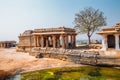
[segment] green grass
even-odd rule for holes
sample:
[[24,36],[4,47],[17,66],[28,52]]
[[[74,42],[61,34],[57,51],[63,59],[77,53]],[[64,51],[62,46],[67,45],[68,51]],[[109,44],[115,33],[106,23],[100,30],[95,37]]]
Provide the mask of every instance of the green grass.
[[85,66],[83,67],[72,67],[58,68],[48,69],[36,71],[25,73],[22,74],[21,79],[22,80],[119,80],[120,78],[120,70],[118,69],[113,68],[99,67]]

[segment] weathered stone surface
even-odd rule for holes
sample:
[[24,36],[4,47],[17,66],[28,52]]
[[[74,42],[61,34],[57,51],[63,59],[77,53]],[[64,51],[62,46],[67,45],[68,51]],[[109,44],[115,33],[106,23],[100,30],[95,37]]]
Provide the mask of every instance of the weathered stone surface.
[[[51,58],[58,59],[65,61],[69,61],[79,64],[79,63],[90,64],[97,64],[97,60],[96,60],[99,56],[99,52],[97,51],[89,51],[83,50],[85,51],[73,50],[69,49],[55,48],[56,49],[52,48],[35,48],[33,49],[32,50],[32,55],[36,56],[38,58],[42,58],[43,57],[47,58]],[[41,57],[39,56],[43,56]]]

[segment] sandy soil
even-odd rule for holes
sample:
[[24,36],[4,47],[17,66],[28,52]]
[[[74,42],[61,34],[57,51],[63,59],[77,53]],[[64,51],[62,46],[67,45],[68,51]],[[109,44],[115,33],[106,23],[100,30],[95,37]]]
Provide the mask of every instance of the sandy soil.
[[58,67],[73,66],[80,66],[82,65],[78,65],[71,62],[62,61],[57,59],[53,59],[45,58],[38,59],[33,56],[30,56],[29,53],[16,52],[16,49],[14,48],[10,48],[8,49],[0,49],[0,70],[10,71],[15,72],[24,72],[36,70],[48,68]]

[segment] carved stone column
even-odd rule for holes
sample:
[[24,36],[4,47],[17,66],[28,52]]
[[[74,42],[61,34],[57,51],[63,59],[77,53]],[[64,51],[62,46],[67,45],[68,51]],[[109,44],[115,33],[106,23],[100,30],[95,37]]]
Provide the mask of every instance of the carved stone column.
[[1,47],[3,47],[3,44],[1,42]]
[[68,35],[66,35],[65,38],[65,48],[68,48]]
[[32,37],[34,38],[34,47],[36,47],[37,46],[36,41],[36,36]]
[[2,48],[2,44],[1,42],[1,46]]
[[50,41],[50,46],[53,46],[53,41],[52,36],[50,36],[50,40],[49,43]]
[[52,40],[53,38],[53,48],[56,48],[56,36],[54,34]]
[[39,47],[41,47],[41,37],[40,35],[38,39],[39,41]]
[[3,42],[2,44],[2,49],[3,47]]
[[3,44],[3,49],[4,47],[4,42]]
[[3,45],[4,49],[6,45],[5,46],[5,42],[4,44],[3,42],[4,46]]
[[6,47],[6,43],[4,43],[4,49]]
[[4,43],[2,43],[2,48],[4,48]]
[[1,45],[2,48],[2,43],[0,43]]
[[41,47],[44,47],[44,36],[41,36]]
[[71,41],[70,39],[71,43],[70,41],[71,48],[73,48],[73,36],[71,34],[70,37]]
[[49,44],[48,37],[46,37],[46,47],[49,47]]
[[1,42],[1,47],[3,47],[2,43]]
[[40,36],[37,36],[37,47],[40,47]]
[[102,40],[102,50],[107,50],[108,46],[107,39],[107,35],[102,35],[103,39]]
[[65,37],[66,36],[62,35],[62,48],[65,48]]
[[115,34],[114,37],[115,35],[115,49],[118,50],[119,50],[119,34]]
[[60,45],[60,36],[57,36],[57,40],[56,38],[57,42],[57,46],[59,49]]
[[36,36],[36,47],[38,47],[38,36]]

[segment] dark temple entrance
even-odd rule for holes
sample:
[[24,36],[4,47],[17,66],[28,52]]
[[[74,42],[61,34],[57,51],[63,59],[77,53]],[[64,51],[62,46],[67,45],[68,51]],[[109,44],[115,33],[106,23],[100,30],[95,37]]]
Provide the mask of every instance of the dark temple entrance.
[[114,35],[108,35],[107,38],[108,48],[115,48],[115,39]]

